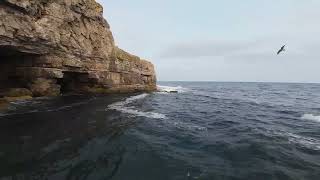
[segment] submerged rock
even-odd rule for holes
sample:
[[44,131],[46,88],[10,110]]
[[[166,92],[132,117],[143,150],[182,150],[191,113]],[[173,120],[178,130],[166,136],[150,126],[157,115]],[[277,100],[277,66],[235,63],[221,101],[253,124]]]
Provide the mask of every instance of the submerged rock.
[[138,57],[130,54],[116,47],[109,25],[103,17],[103,8],[94,0],[43,0],[39,1],[33,0],[1,0],[0,6],[0,89],[24,89],[28,96],[55,96],[65,92],[84,93],[112,93],[142,91],[152,91],[156,89],[156,78],[153,64]]
[[3,110],[7,109],[9,106],[10,102],[17,101],[27,100],[32,99],[32,95],[33,96],[31,91],[25,88],[11,88],[9,89],[2,89],[0,92],[0,111]]

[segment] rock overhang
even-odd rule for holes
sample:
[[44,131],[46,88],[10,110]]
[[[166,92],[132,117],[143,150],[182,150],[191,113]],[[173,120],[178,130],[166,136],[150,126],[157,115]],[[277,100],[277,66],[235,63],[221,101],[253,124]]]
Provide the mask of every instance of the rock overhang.
[[0,89],[2,96],[6,95],[4,91],[12,92],[14,88],[18,92],[22,92],[21,96],[29,95],[36,96],[55,96],[60,94],[64,91],[80,93],[110,93],[144,91],[151,91],[156,89],[156,78],[153,64],[138,57],[130,54],[116,47],[109,25],[102,15],[103,11],[102,6],[93,0],[2,0],[0,5]]

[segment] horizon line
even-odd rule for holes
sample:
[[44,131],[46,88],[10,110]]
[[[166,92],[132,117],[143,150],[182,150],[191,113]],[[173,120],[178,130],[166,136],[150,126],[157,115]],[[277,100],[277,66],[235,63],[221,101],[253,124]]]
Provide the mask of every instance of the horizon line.
[[223,81],[207,80],[195,80],[197,81],[193,80],[159,80],[156,82],[208,82],[225,83],[271,83],[288,84],[320,84],[320,82],[292,82],[278,81],[272,82],[274,81]]

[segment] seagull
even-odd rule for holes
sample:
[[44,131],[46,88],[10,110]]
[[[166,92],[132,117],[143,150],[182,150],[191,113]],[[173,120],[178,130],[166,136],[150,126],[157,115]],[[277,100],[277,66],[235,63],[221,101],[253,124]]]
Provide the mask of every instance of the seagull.
[[278,56],[281,52],[285,51],[285,47],[287,45],[282,46],[281,48],[277,53]]

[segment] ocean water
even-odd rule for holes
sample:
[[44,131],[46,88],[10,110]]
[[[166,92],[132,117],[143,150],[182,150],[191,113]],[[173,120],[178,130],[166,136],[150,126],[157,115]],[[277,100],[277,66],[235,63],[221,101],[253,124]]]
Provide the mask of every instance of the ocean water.
[[[210,180],[320,180],[320,84],[244,83],[184,82],[159,82],[159,93],[98,96],[67,96],[56,98],[44,98],[12,103],[7,111],[0,113],[0,180],[102,180],[189,180],[193,179]],[[168,93],[168,91],[176,91],[179,93]]]

